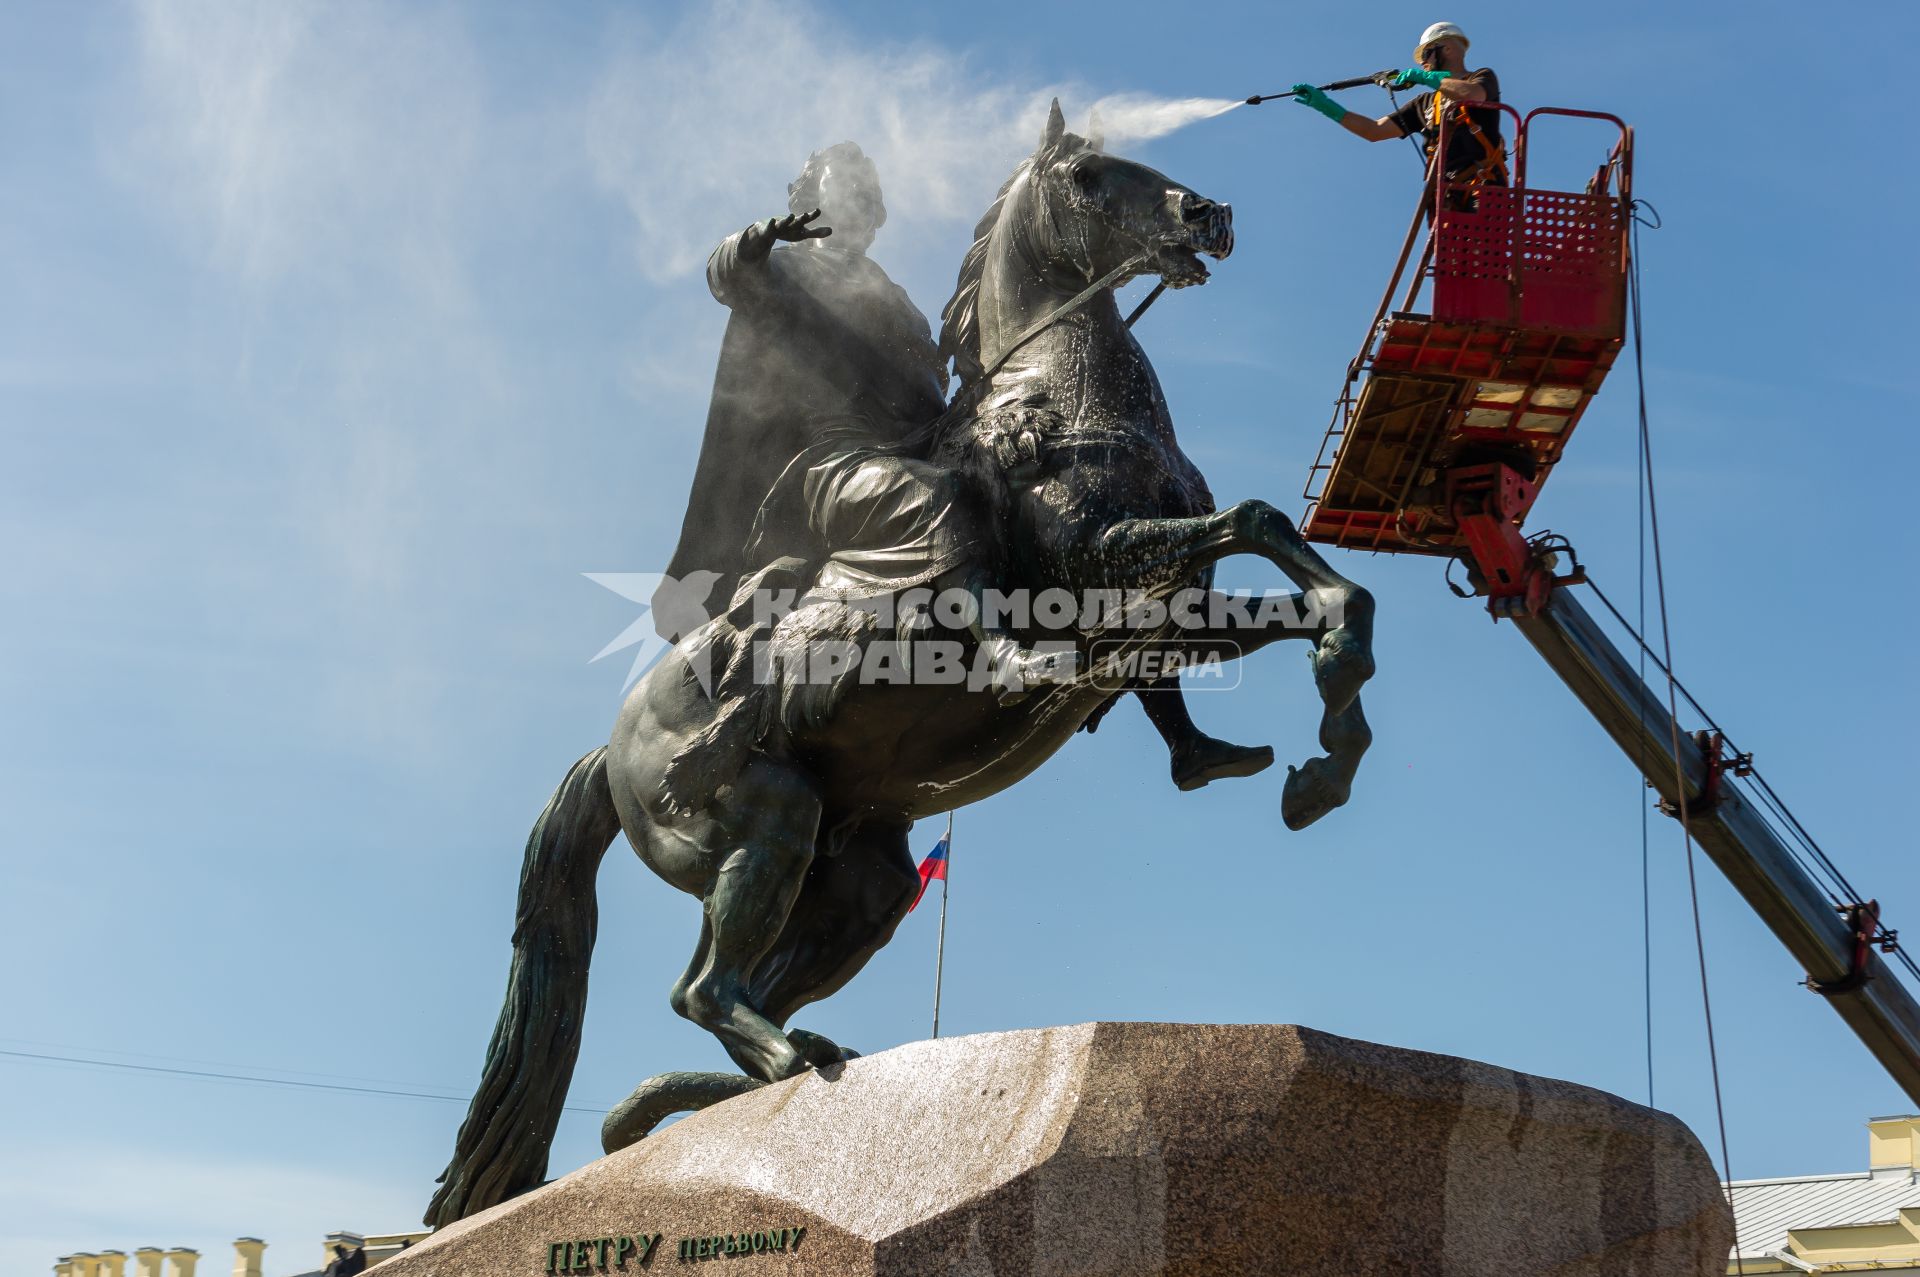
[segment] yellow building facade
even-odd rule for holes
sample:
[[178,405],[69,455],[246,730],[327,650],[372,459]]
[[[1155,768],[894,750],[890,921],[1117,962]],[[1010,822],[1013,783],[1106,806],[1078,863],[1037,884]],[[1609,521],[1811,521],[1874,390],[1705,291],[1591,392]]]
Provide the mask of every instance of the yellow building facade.
[[1871,1119],[1868,1125],[1868,1170],[1847,1174],[1733,1182],[1729,1187],[1736,1220],[1736,1246],[1727,1271],[1758,1275],[1868,1272],[1920,1276],[1920,1114]]
[[[222,1268],[217,1260],[209,1258],[203,1266],[201,1253],[189,1248],[140,1247],[130,1253],[115,1249],[61,1256],[53,1263],[53,1277],[265,1277],[267,1241],[243,1236],[234,1240],[231,1268]],[[340,1231],[327,1234],[314,1252],[292,1260],[301,1267],[294,1277],[317,1277],[334,1258],[335,1246],[365,1249],[369,1268],[428,1235],[426,1231],[371,1235]]]

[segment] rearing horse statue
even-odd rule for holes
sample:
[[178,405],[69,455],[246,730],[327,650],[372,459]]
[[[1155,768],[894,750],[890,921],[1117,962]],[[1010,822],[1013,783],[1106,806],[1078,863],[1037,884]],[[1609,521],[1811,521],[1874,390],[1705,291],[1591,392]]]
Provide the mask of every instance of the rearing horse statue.
[[[578,1050],[597,915],[594,880],[605,851],[623,833],[651,871],[704,903],[699,942],[669,998],[675,1011],[712,1032],[745,1075],[683,1074],[652,1080],[607,1118],[608,1150],[636,1140],[661,1115],[849,1058],[853,1053],[787,1022],[801,1006],[834,994],[889,940],[919,886],[907,836],[913,822],[998,793],[1040,766],[1115,695],[1113,687],[1083,676],[1015,700],[951,682],[809,681],[804,656],[824,638],[896,643],[855,607],[829,595],[809,597],[774,623],[751,692],[730,672],[713,690],[700,672],[713,657],[737,674],[748,631],[724,615],[676,646],[635,685],[606,744],[575,763],[533,828],[523,861],[509,987],[478,1088],[426,1222],[447,1224],[540,1184]],[[1036,152],[1018,167],[977,229],[941,334],[962,383],[932,453],[977,484],[998,536],[1002,579],[1025,590],[1122,591],[1161,600],[1208,581],[1213,564],[1236,553],[1266,557],[1299,586],[1298,607],[1236,623],[1071,631],[1078,647],[1166,645],[1195,656],[1246,654],[1280,638],[1307,638],[1323,710],[1319,737],[1326,754],[1288,772],[1281,808],[1294,829],[1341,804],[1369,738],[1357,693],[1371,673],[1372,598],[1325,563],[1275,507],[1253,499],[1216,511],[1203,479],[1179,447],[1154,369],[1118,312],[1112,287],[1148,273],[1177,288],[1206,281],[1202,255],[1225,259],[1233,247],[1229,208],[1068,132],[1055,102]],[[719,751],[724,761],[688,780],[688,762]]]

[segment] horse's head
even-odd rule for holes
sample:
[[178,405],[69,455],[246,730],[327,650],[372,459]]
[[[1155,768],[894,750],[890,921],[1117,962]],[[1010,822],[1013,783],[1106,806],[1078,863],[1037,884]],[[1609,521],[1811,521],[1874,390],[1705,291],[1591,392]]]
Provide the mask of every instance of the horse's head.
[[1058,100],[1053,102],[1029,175],[1037,197],[1029,209],[1028,225],[1020,228],[1038,260],[1063,263],[1091,280],[1135,258],[1141,263],[1131,274],[1155,274],[1173,288],[1204,283],[1209,273],[1200,255],[1223,259],[1233,251],[1231,206],[1213,201],[1143,164],[1105,153],[1098,142],[1067,132]]
[[1154,274],[1175,288],[1204,283],[1209,275],[1200,255],[1225,258],[1233,248],[1231,210],[1141,164],[1105,153],[1099,143],[1067,132],[1057,99],[1052,106],[1036,152],[1017,168],[975,229],[975,241],[963,260],[954,293],[943,312],[940,353],[951,358],[963,387],[984,374],[983,355],[1005,354],[1004,344],[1033,317],[1119,268],[1126,277]]

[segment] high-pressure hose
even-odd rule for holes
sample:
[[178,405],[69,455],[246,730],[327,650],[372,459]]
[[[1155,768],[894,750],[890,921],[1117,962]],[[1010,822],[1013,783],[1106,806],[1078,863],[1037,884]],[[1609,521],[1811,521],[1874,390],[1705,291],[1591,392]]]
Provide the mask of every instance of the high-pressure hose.
[[[1318,90],[1325,92],[1337,91],[1380,83],[1382,78],[1394,74],[1394,70],[1389,69],[1371,75],[1341,80],[1318,86]],[[1292,92],[1274,94],[1249,96],[1244,102],[1249,105],[1256,105],[1272,100],[1293,97]]]

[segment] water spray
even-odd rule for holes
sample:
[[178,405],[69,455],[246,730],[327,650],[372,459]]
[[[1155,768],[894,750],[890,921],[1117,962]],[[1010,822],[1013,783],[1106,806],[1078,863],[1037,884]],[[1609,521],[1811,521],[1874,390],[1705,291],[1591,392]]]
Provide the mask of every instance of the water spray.
[[[1315,87],[1321,92],[1331,92],[1381,83],[1383,77],[1396,74],[1396,70],[1388,69],[1366,76],[1340,80]],[[1284,93],[1251,96],[1244,100],[1246,105],[1258,105],[1267,101],[1293,97],[1293,93],[1289,91]]]
[[1197,122],[1219,116],[1244,104],[1241,100],[1200,98],[1163,99],[1137,94],[1120,94],[1103,97],[1092,105],[1092,114],[1098,125],[1090,124],[1090,132],[1101,132],[1110,142],[1129,142],[1157,139]]

